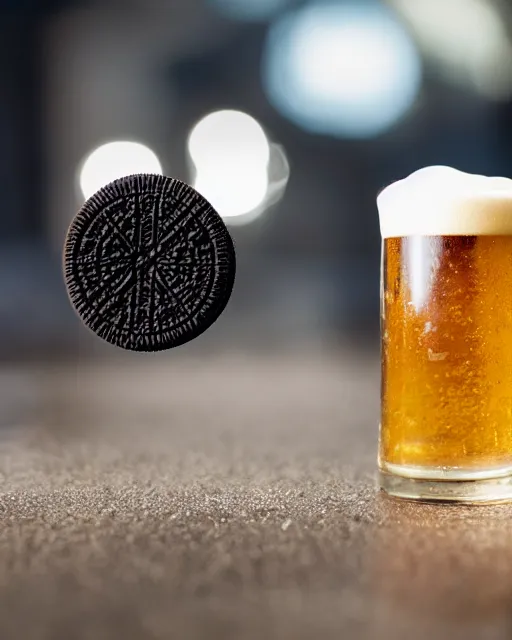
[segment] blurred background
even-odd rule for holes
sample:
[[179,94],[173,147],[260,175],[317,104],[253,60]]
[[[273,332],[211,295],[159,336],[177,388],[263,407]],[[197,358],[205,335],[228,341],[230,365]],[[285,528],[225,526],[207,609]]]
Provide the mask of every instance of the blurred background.
[[137,172],[161,172],[190,182],[211,201],[228,223],[238,249],[238,278],[230,306],[217,325],[185,350],[322,347],[347,343],[377,349],[380,240],[375,198],[382,187],[427,164],[451,164],[465,171],[511,175],[512,7],[504,0],[43,0],[0,0],[0,191],[0,357],[4,359],[69,357],[115,353],[84,330],[68,303],[61,273],[61,251],[66,229],[84,199],[115,177]]
[[[379,397],[379,292],[380,236],[375,197],[384,186],[427,164],[449,164],[466,171],[512,177],[512,2],[503,0],[0,0],[0,615],[1,640],[227,638],[392,640],[511,638],[512,512],[396,505],[380,496],[376,486]],[[118,351],[86,331],[68,302],[62,274],[62,249],[67,227],[87,197],[116,177],[139,172],[162,172],[189,182],[205,195],[225,219],[237,245],[238,275],[229,308],[208,332],[181,348],[152,356]]]

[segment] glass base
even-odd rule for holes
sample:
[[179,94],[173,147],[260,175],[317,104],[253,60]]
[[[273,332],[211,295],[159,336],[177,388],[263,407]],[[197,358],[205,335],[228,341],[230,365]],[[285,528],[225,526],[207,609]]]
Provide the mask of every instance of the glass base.
[[476,471],[453,469],[411,467],[387,464],[381,465],[380,476],[380,486],[387,493],[393,496],[407,499],[434,502],[454,502],[470,504],[485,504],[501,502],[512,502],[512,466]]

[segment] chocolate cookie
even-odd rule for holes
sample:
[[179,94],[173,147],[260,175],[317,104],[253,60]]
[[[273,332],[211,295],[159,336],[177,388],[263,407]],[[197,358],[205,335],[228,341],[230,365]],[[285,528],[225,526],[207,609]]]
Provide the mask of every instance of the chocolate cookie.
[[220,216],[196,190],[176,179],[155,175],[136,175],[119,179],[104,187],[87,201],[72,222],[65,241],[64,260],[65,279],[71,301],[86,326],[109,343],[125,349],[137,351],[158,351],[176,347],[196,338],[214,323],[226,307],[234,284],[236,265],[234,246],[228,231]]

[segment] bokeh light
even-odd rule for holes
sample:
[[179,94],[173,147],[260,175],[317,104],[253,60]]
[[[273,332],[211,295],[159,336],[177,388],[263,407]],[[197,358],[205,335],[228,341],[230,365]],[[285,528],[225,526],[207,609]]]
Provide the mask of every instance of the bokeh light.
[[269,19],[278,11],[290,5],[293,0],[209,0],[210,4],[214,6],[217,10],[229,18],[244,21],[261,21]]
[[241,166],[236,172],[228,172],[221,168],[217,171],[200,171],[197,175],[194,185],[197,190],[210,202],[223,218],[227,219],[236,218],[247,215],[259,207],[265,199],[268,188],[268,176],[265,170],[252,171],[251,175]]
[[192,159],[198,167],[209,166],[214,163],[228,165],[239,162],[261,166],[268,164],[270,152],[268,139],[261,125],[251,116],[240,111],[232,110],[223,110],[209,114],[196,124],[189,137],[188,147]]
[[145,173],[154,174],[162,174],[162,167],[158,158],[152,150],[143,144],[125,141],[117,141],[102,145],[90,153],[82,164],[79,171],[79,180],[81,191],[86,200],[101,188],[116,179],[133,174]]
[[431,0],[390,0],[391,4],[409,24],[426,56],[447,80],[456,84],[472,88],[486,97],[493,99],[508,99],[512,93],[512,44],[506,26],[496,6],[486,0]]
[[268,169],[270,157],[270,144],[262,127],[253,117],[240,111],[224,110],[207,115],[194,127],[189,137],[188,148],[195,175],[194,186],[203,196],[209,200],[223,218],[239,223],[254,218],[251,213],[259,211],[266,198],[269,185]]
[[421,83],[422,70],[420,58],[413,41],[391,11],[374,2],[351,2],[341,4],[325,3],[313,4],[287,14],[276,22],[269,30],[263,61],[263,83],[270,101],[283,115],[302,128],[312,132],[350,138],[368,138],[384,132],[404,116],[416,99]]

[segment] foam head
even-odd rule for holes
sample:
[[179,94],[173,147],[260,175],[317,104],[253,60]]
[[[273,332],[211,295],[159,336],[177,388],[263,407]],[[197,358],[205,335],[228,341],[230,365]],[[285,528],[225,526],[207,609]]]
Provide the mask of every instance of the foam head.
[[512,235],[512,179],[469,174],[444,166],[432,166],[418,170],[406,178],[392,184],[382,191],[377,199],[382,237],[399,237],[415,235]]

